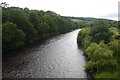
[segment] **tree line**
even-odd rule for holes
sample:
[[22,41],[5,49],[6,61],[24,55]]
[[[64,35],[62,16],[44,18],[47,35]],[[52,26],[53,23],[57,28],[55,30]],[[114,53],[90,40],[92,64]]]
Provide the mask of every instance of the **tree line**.
[[99,18],[85,17],[73,17],[65,16],[65,18],[73,20],[77,25],[77,26],[82,28],[87,27],[94,27],[94,25],[98,22],[102,21],[106,23],[107,25],[118,28],[120,29],[120,26],[118,26],[118,21],[105,19]]
[[11,7],[5,7],[4,5],[2,12],[2,39],[3,45],[2,50],[3,48],[3,53],[12,50],[19,48],[36,41],[36,40],[40,40],[50,36],[58,34],[67,32],[75,29],[78,28],[72,20],[65,18],[54,12],[50,11],[45,11],[47,12],[40,10],[42,11],[36,10],[30,10],[27,8]]

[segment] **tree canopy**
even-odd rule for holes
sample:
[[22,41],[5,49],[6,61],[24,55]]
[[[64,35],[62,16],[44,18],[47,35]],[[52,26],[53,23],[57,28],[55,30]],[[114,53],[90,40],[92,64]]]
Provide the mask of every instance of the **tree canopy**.
[[[2,6],[4,7],[3,12],[2,18],[3,30],[3,44],[4,46],[3,51],[7,51],[18,48],[18,47],[29,44],[39,39],[43,39],[47,37],[61,33],[67,32],[72,30],[76,29],[75,23],[72,20],[68,19],[65,18],[54,12],[50,11],[46,11],[32,10],[27,9],[29,8],[25,8],[13,7],[6,7]],[[8,43],[9,45],[9,46],[7,45]],[[11,34],[8,34],[9,33]],[[19,39],[16,39],[17,38]]]

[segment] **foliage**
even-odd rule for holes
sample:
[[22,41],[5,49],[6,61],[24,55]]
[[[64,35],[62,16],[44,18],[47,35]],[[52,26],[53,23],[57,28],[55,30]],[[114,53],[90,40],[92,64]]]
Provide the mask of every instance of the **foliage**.
[[[99,47],[98,44],[94,43],[91,43],[89,47],[85,50],[85,52],[88,56],[89,59],[92,59],[94,53],[97,47],[98,48]],[[94,58],[93,57],[93,59],[94,59]]]
[[[36,41],[37,40],[43,39],[47,37],[61,33],[67,32],[72,30],[76,29],[76,25],[75,24],[72,20],[68,19],[65,18],[59,15],[54,12],[50,11],[45,12],[43,11],[34,10],[30,10],[27,8],[21,9],[23,8],[15,7],[4,7],[3,12],[2,18],[3,30],[3,43],[4,41],[3,45],[4,45],[3,51],[7,50],[6,51],[6,52],[10,50],[15,49],[23,45],[19,45],[22,44],[26,45]],[[19,40],[19,37],[21,38],[20,41],[15,40],[12,38],[14,37],[18,37]],[[14,33],[13,28],[15,28],[18,33],[15,33],[19,35],[16,35]],[[23,42],[21,39],[22,39],[21,37],[25,37],[24,38]],[[13,44],[16,44],[16,46],[13,46]],[[12,33],[8,35],[7,33]],[[24,34],[26,36],[21,36]],[[6,45],[9,43],[9,46]],[[11,26],[13,27],[8,27]],[[9,37],[12,36],[13,36],[13,37]],[[14,41],[11,40],[13,39]]]
[[107,43],[110,42],[112,34],[113,33],[109,31],[109,28],[105,22],[97,22],[95,27],[91,28],[90,33],[91,38],[92,36],[92,41],[98,43],[103,40],[106,44]]
[[110,69],[115,70],[117,69],[117,63],[115,59],[113,57],[113,51],[110,50],[109,47],[102,42],[99,43],[101,44],[91,43],[90,45],[85,51],[88,56],[88,57],[90,61],[91,62],[88,61],[86,65],[86,70],[90,72],[90,73],[103,71],[106,70],[104,71],[108,70],[112,70]]
[[120,49],[120,44],[118,40],[117,41],[113,34],[118,32],[115,32],[115,28],[109,27],[108,28],[106,23],[106,25],[100,22],[98,26],[98,22],[96,26],[89,28],[83,28],[79,33],[77,39],[78,44],[84,49],[84,53],[88,61],[87,62],[85,66],[85,70],[91,75],[95,78],[116,78],[119,70],[119,66],[116,64],[120,64],[119,60],[120,62],[118,55],[119,57],[120,52],[119,47]]
[[81,30],[78,34],[77,38],[77,42],[81,45],[83,45],[82,42],[85,36],[88,35],[89,31],[89,29],[87,28],[85,28]]
[[110,49],[113,51],[115,56],[116,56],[120,55],[120,42],[119,44],[118,40],[114,40],[110,42],[109,45]]
[[83,40],[82,45],[83,43],[84,51],[91,43],[91,37],[88,35],[87,34]]
[[85,70],[90,73],[94,73],[94,72],[96,69],[95,62],[91,61],[88,61],[86,65],[85,66]]
[[26,35],[25,42],[28,43],[33,42],[31,41],[35,40],[36,36],[36,30],[35,30],[33,25],[29,20],[27,16],[25,15],[24,11],[18,8],[10,8],[9,11],[9,16],[10,14],[8,21],[11,22],[15,23],[18,27],[19,29],[23,30]]
[[3,30],[2,33],[3,31],[2,37],[2,41],[4,45],[3,46],[3,52],[17,48],[18,48],[24,45],[24,43],[25,35],[23,31],[17,28],[16,24],[8,22],[6,22],[5,24],[4,22],[2,29]]

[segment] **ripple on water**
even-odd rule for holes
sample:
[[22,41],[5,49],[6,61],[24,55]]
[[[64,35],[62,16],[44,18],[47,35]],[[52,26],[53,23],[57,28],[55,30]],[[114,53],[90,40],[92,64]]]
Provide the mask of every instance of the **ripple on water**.
[[53,37],[47,40],[41,44],[36,46],[31,46],[33,47],[28,48],[25,50],[18,52],[14,53],[18,55],[13,55],[9,57],[9,55],[6,59],[4,56],[3,63],[3,77],[14,78],[14,77],[21,78],[86,78],[86,74],[84,70],[85,60],[83,54],[82,56],[82,51],[79,49],[78,49],[76,41],[77,35],[79,31],[80,30],[76,30],[65,34],[58,35],[60,36]]

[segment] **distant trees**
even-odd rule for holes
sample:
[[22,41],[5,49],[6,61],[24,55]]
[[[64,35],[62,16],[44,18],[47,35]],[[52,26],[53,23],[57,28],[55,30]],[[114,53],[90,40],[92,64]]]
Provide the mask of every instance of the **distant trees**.
[[[30,10],[27,8],[21,9],[23,8],[15,7],[5,7],[5,9],[3,9],[2,21],[3,27],[3,44],[4,46],[3,51],[7,51],[6,52],[10,50],[18,48],[24,45],[26,45],[35,41],[35,40],[42,39],[46,37],[47,37],[61,33],[62,33],[73,30],[74,29],[76,29],[75,23],[72,20],[68,19],[65,18],[51,11],[47,11],[47,12],[35,10]],[[17,38],[18,36],[18,39],[13,40],[15,39],[13,38]],[[18,41],[19,37],[21,39]],[[15,29],[16,31],[16,32],[14,31]],[[10,33],[12,34],[7,34]],[[13,45],[14,43],[14,47]],[[13,37],[10,37],[11,36]]]
[[70,16],[66,17],[65,18],[73,20],[74,23],[75,21],[76,26],[79,28],[91,27],[95,27],[99,22],[101,23],[102,22],[106,23],[108,27],[113,27],[117,28],[120,27],[119,25],[118,27],[119,23],[118,24],[119,21],[112,20],[104,19],[97,18],[87,17],[68,17]]

